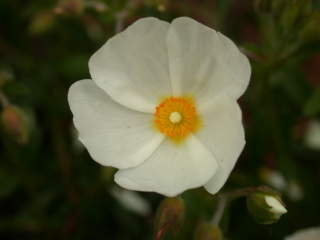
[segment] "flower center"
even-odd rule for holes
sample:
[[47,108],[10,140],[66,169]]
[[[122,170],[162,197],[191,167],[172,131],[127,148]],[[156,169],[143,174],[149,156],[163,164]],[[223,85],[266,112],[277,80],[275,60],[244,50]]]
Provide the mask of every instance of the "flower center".
[[178,112],[172,112],[169,117],[169,120],[173,123],[179,123],[182,119],[182,117],[180,113]]
[[200,120],[198,115],[193,101],[191,98],[183,97],[169,97],[161,102],[156,108],[155,116],[154,121],[156,127],[160,132],[164,134],[172,140],[177,141],[181,141],[191,133],[196,131],[198,129]]

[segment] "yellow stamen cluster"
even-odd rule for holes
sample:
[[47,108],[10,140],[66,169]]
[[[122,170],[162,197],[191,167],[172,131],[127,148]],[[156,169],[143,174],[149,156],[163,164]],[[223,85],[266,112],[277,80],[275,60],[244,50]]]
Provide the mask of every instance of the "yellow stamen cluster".
[[161,102],[156,108],[155,116],[154,121],[156,127],[160,132],[164,134],[172,140],[176,141],[180,141],[182,140],[191,133],[196,131],[200,124],[200,120],[196,110],[195,105],[192,99],[187,97],[169,97]]

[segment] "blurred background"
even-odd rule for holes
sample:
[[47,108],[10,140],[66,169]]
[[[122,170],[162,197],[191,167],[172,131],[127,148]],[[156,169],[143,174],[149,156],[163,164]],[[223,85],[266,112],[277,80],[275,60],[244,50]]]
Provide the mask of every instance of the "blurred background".
[[[178,16],[189,16],[223,33],[232,39],[250,59],[253,70],[250,86],[240,101],[243,112],[246,131],[247,145],[223,190],[227,191],[245,187],[267,185],[281,192],[288,211],[277,224],[269,225],[258,225],[247,211],[245,199],[233,201],[222,219],[222,230],[227,240],[270,239],[280,240],[300,228],[320,225],[320,41],[320,0],[298,0],[135,0],[0,0],[0,110],[1,114],[0,139],[0,239],[109,239],[113,240],[140,239],[152,239],[154,217],[156,209],[163,197],[154,193],[140,193],[126,191],[116,186],[113,181],[114,169],[102,167],[93,161],[77,139],[77,134],[72,123],[72,116],[67,103],[67,92],[70,85],[77,80],[89,78],[88,59],[105,41],[140,17],[153,16],[169,21]],[[166,239],[193,239],[193,233],[198,223],[211,218],[216,205],[215,198],[202,189],[195,189],[184,193],[182,197],[185,201],[187,219],[178,234]]]

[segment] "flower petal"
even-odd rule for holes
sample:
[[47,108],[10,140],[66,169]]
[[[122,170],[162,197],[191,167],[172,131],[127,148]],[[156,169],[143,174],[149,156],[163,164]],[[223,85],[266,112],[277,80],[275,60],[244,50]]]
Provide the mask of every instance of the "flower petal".
[[79,138],[86,147],[94,160],[103,165],[111,166],[119,168],[127,168],[136,166],[141,163],[150,156],[163,140],[164,136],[152,129],[152,115],[131,110],[115,102],[101,89],[91,80],[83,80],[75,83],[70,87],[68,98],[69,104],[74,116],[74,123],[79,132]]
[[205,186],[205,187],[210,193],[214,194],[219,191],[226,181],[244,147],[245,143],[244,131],[241,116],[241,111],[237,102],[227,97],[220,97],[215,99],[215,104],[206,112],[200,112],[202,119],[202,127],[195,135],[216,157],[218,161],[219,167],[218,171],[215,174]]
[[172,87],[174,95],[193,94],[199,103],[211,101],[212,97],[222,92],[236,99],[243,94],[248,85],[251,72],[250,65],[246,56],[241,53],[232,41],[220,33],[187,17],[182,17],[174,20],[170,26],[168,33],[167,40],[170,74],[172,82]]
[[175,196],[188,189],[201,186],[209,180],[217,170],[217,162],[213,155],[201,144],[197,138],[191,135],[181,143],[175,143],[168,139],[162,142],[159,148],[143,163],[137,167],[118,171],[115,176],[115,180],[118,184],[127,189],[145,191],[153,191],[168,196]]
[[169,25],[169,23],[153,18],[144,18],[137,21],[126,29],[124,32],[118,34],[112,38],[95,53],[91,58],[89,62],[89,67],[91,75],[96,84],[103,89],[117,102],[125,106],[138,111],[153,113],[157,104],[159,103],[161,97],[166,96],[171,94],[171,85],[169,77],[167,50],[165,39]]

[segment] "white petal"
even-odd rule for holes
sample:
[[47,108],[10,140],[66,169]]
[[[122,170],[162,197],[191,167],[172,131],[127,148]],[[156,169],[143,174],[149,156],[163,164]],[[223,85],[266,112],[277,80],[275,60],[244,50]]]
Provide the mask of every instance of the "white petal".
[[272,196],[267,196],[266,195],[265,200],[267,204],[271,209],[270,209],[274,214],[278,214],[283,215],[281,214],[287,213],[287,211],[285,207],[283,205],[279,200]]
[[118,171],[115,176],[115,180],[118,184],[127,189],[143,191],[152,191],[160,193],[167,196],[175,196],[188,189],[195,188],[201,186],[208,181],[211,176],[217,171],[217,163],[214,157],[195,137],[191,135],[181,143],[177,144],[168,139],[162,142],[159,148],[142,164],[137,167]]
[[117,102],[132,109],[140,111],[153,113],[161,98],[165,96],[171,95],[171,85],[169,77],[167,50],[165,41],[169,23],[154,18],[144,18],[137,21],[126,29],[125,31],[113,37],[92,56],[89,62],[89,67],[91,75],[96,84],[103,89]]
[[191,94],[195,96],[199,104],[206,103],[212,99],[216,94],[224,93],[236,99],[241,96],[247,87],[251,73],[250,66],[247,57],[242,54],[232,41],[220,33],[187,17],[182,17],[174,20],[170,26],[168,33],[167,41],[169,58],[169,65],[173,91],[175,95]]
[[236,101],[230,99],[230,98],[221,96],[215,99],[215,103],[211,109],[207,112],[200,112],[202,119],[202,126],[196,134],[195,134],[198,138],[216,157],[218,161],[219,167],[218,171],[216,173],[204,187],[211,193],[214,194],[219,191],[226,181],[236,162],[245,144],[244,131],[241,118],[241,111]]
[[149,157],[160,144],[164,137],[162,134],[156,132],[152,127],[152,115],[147,113],[143,113],[131,110],[115,102],[101,89],[91,80],[84,80],[74,83],[70,88],[68,98],[69,104],[74,116],[74,123],[79,132],[79,138],[86,147],[94,160],[103,165],[111,166],[119,168],[126,168],[136,166]]

